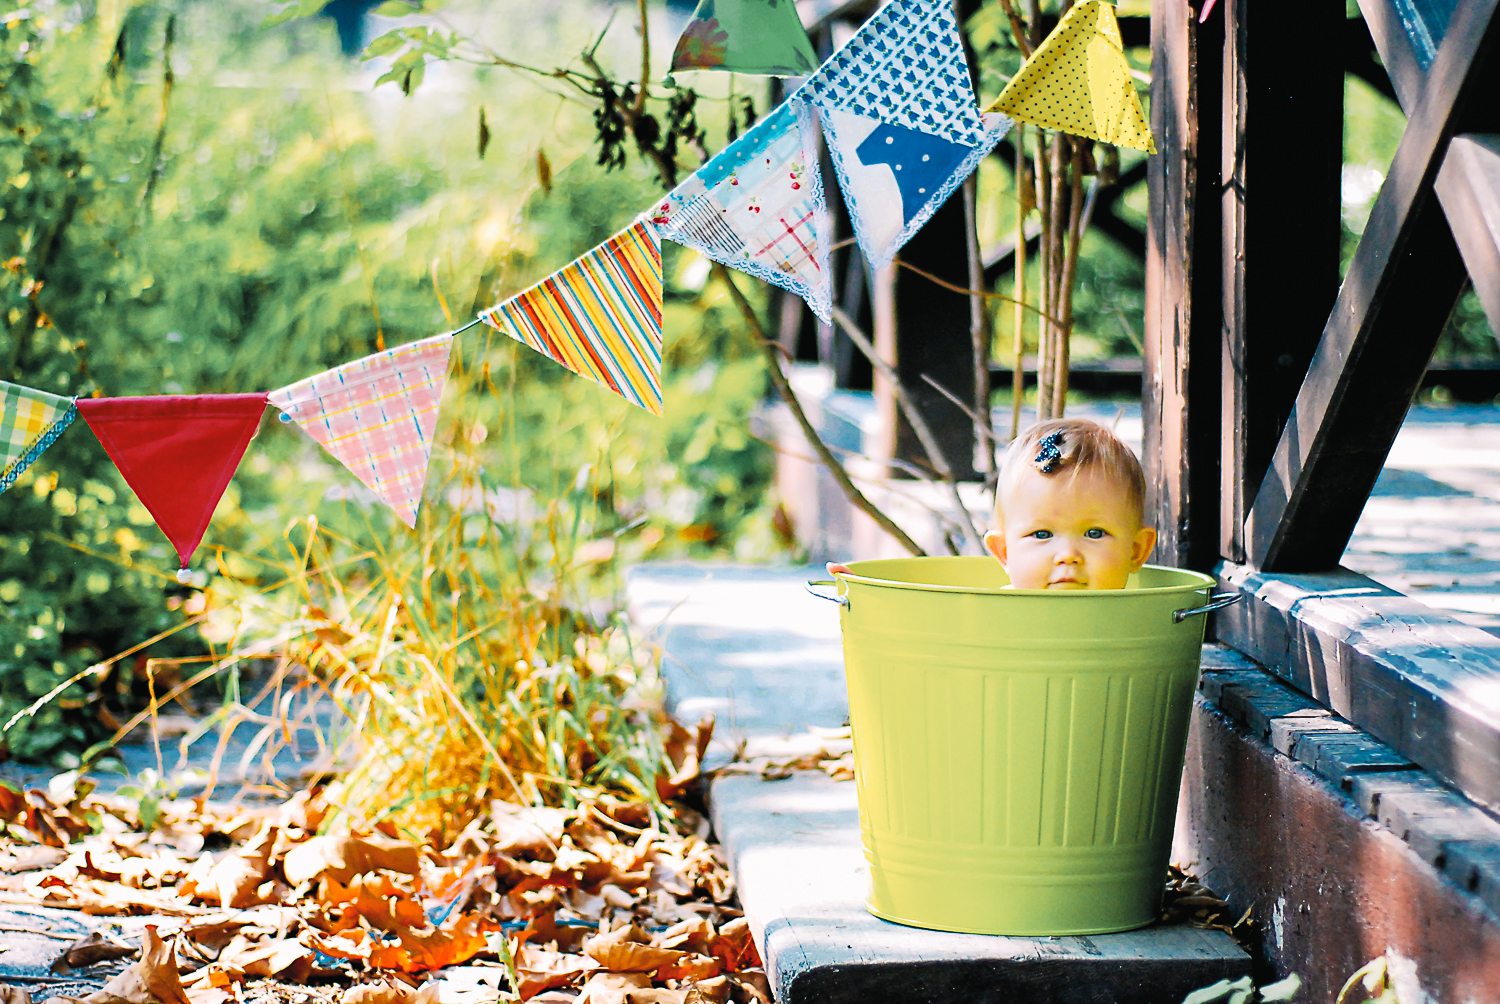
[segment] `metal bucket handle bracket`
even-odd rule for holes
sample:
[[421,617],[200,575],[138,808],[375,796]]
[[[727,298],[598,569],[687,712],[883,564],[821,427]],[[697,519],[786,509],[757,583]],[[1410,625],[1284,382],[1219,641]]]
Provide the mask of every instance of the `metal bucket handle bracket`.
[[1210,594],[1208,603],[1199,607],[1179,609],[1173,612],[1172,617],[1173,623],[1180,623],[1189,617],[1210,613],[1233,604],[1241,599],[1242,594],[1238,592],[1222,592]]
[[834,580],[828,579],[826,580],[808,580],[805,584],[805,589],[810,595],[823,600],[835,603],[847,609],[851,605],[847,596],[830,596],[816,591],[815,586],[838,585]]

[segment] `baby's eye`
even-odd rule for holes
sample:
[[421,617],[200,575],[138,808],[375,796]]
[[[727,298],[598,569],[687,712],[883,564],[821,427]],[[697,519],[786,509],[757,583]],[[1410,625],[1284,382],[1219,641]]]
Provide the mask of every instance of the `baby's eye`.
[[1106,536],[1106,532],[1100,528],[1090,528],[1085,532],[1085,536],[1090,539],[1102,539]]
[[1053,531],[1042,529],[1034,531],[1031,535],[1037,539],[1042,540],[1050,539],[1053,535]]

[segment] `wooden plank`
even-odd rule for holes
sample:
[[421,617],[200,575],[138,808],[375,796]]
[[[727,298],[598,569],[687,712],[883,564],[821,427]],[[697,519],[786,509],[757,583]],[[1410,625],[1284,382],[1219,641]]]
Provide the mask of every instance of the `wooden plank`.
[[1492,332],[1500,333],[1500,134],[1467,134],[1453,138],[1436,181],[1436,190],[1461,253],[1465,268],[1488,319]]
[[[1500,333],[1500,236],[1493,227],[1484,227],[1475,213],[1500,193],[1500,182],[1484,156],[1456,143],[1457,159],[1446,159],[1437,180],[1437,191],[1469,275],[1483,306],[1492,331]],[[1404,29],[1402,12],[1389,0],[1361,0],[1362,18],[1390,81],[1390,90],[1409,117],[1427,89],[1428,77],[1410,34]]]
[[1223,113],[1223,324],[1220,554],[1235,561],[1244,558],[1243,516],[1269,464],[1337,294],[1339,277],[1344,72],[1341,60],[1327,58],[1327,42],[1344,31],[1345,12],[1335,4],[1312,4],[1299,13],[1299,31],[1287,33],[1280,10],[1254,0],[1236,0],[1226,5]]
[[1109,1001],[1113,1004],[1153,1004],[1179,1000],[1196,988],[1249,972],[1249,957],[1224,933],[1177,926],[1086,937],[1030,938],[954,934],[906,927],[877,919],[863,908],[868,878],[859,830],[855,782],[834,782],[818,771],[796,771],[790,779],[767,783],[752,775],[722,775],[712,784],[710,804],[715,829],[728,857],[745,912],[779,1004],[865,1004],[872,1001],[921,1001],[927,1004],[967,1004],[979,1000],[1003,1000],[1010,1004],[1050,1004],[1057,1001]]
[[1392,101],[1400,104],[1391,80],[1377,54],[1377,49],[1368,25],[1362,17],[1350,17],[1345,19],[1343,36],[1344,48],[1344,71],[1356,76]]
[[1219,408],[1220,201],[1217,196],[1222,47],[1215,18],[1200,28],[1195,4],[1182,0],[1153,0],[1151,23],[1152,54],[1151,126],[1160,154],[1148,160],[1148,217],[1146,263],[1146,298],[1143,364],[1144,463],[1150,495],[1146,510],[1159,532],[1155,561],[1207,570],[1218,558],[1217,472]]
[[1491,811],[1500,810],[1500,665],[1500,639],[1350,571],[1282,576],[1226,562],[1217,572],[1224,587],[1240,591],[1246,598],[1216,615],[1216,635],[1286,681]]
[[1246,552],[1251,564],[1268,571],[1292,572],[1335,568],[1420,382],[1427,361],[1465,278],[1461,258],[1432,188],[1451,135],[1461,126],[1500,115],[1500,106],[1483,98],[1500,88],[1500,63],[1491,58],[1500,30],[1494,16],[1497,0],[1475,0],[1459,8],[1400,143],[1288,421],[1245,523]]

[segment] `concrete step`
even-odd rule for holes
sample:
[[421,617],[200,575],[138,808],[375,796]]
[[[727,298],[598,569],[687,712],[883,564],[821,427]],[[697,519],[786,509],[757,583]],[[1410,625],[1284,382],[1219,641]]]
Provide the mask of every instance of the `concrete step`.
[[756,775],[723,775],[712,784],[711,807],[716,833],[724,846],[779,1004],[871,1004],[878,1001],[968,1004],[991,1001],[1009,1004],[1175,1004],[1196,988],[1250,973],[1250,958],[1227,934],[1184,926],[1155,926],[1131,932],[1083,937],[1032,938],[953,934],[906,927],[876,918],[863,908],[869,875],[859,835],[855,783],[833,781],[821,772],[803,770],[782,781],[763,781]]
[[[711,811],[779,1004],[872,1004],[880,1001],[1029,1004],[1176,1004],[1193,989],[1250,973],[1250,958],[1226,934],[1178,925],[1093,937],[1027,938],[951,934],[911,928],[877,919],[863,908],[868,878],[859,832],[855,783],[834,781],[819,771],[801,770],[780,781],[763,781],[758,774],[722,774],[711,785]],[[661,644],[669,706],[688,718],[708,709],[718,713],[725,739],[763,754],[805,753],[827,744],[806,730],[838,725],[847,713],[836,608],[807,596],[801,586],[817,569],[674,565],[633,568],[628,588],[634,622]]]

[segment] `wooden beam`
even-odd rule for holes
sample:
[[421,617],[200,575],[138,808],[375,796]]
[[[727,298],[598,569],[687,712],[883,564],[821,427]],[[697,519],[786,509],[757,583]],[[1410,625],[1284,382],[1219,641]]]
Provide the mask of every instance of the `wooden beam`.
[[1197,3],[1186,0],[1153,0],[1151,22],[1152,66],[1151,125],[1160,153],[1148,160],[1148,211],[1143,379],[1144,457],[1149,494],[1147,514],[1160,533],[1154,560],[1208,571],[1218,559],[1218,503],[1219,382],[1217,370],[1220,330],[1220,202],[1217,194],[1222,44],[1218,17],[1200,27]]
[[1486,314],[1493,333],[1500,335],[1500,134],[1467,134],[1453,138],[1436,181],[1436,190],[1463,258],[1465,268]]
[[1336,567],[1417,388],[1432,349],[1464,281],[1464,272],[1456,245],[1432,188],[1452,134],[1467,121],[1483,122],[1498,115],[1492,97],[1500,86],[1500,61],[1492,59],[1500,33],[1495,0],[1473,0],[1458,8],[1378,197],[1274,456],[1247,518],[1245,532],[1250,563],[1268,572],[1321,571]]
[[1355,75],[1380,93],[1399,105],[1399,100],[1391,80],[1377,55],[1377,49],[1368,26],[1363,17],[1350,17],[1345,19],[1343,39],[1345,72]]
[[[1455,150],[1459,156],[1451,164],[1446,161],[1437,181],[1437,191],[1467,269],[1493,331],[1500,336],[1500,234],[1492,227],[1483,226],[1475,214],[1485,205],[1500,202],[1500,180],[1493,169],[1486,169],[1488,161],[1481,152],[1457,143]],[[1422,24],[1407,30],[1412,19],[1389,0],[1360,0],[1363,19],[1401,108],[1410,116],[1428,87],[1427,48],[1434,36],[1440,39],[1451,33],[1447,24]]]
[[1215,615],[1217,638],[1257,660],[1266,668],[1490,810],[1500,810],[1500,692],[1493,681],[1500,678],[1500,638],[1346,569],[1316,574],[1279,575],[1227,563],[1217,571],[1223,587],[1243,593],[1244,599]]
[[1220,553],[1231,560],[1243,560],[1243,516],[1270,462],[1337,293],[1339,283],[1344,74],[1342,60],[1327,58],[1328,38],[1339,39],[1347,17],[1337,4],[1313,4],[1300,11],[1298,32],[1284,32],[1281,12],[1259,0],[1226,0],[1223,111],[1223,280],[1222,421]]

